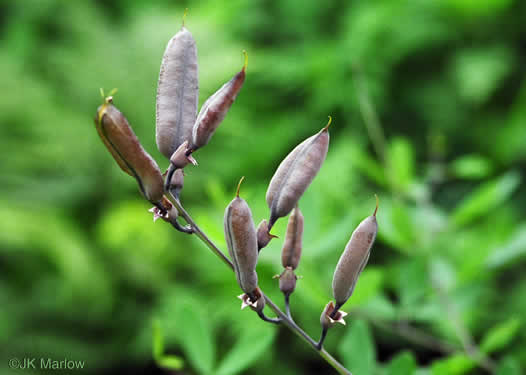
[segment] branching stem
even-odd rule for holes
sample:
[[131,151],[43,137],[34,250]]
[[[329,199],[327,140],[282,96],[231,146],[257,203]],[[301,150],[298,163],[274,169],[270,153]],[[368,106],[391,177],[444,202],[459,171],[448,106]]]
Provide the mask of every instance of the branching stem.
[[[264,320],[276,323],[279,321],[284,324],[287,328],[297,335],[319,353],[320,356],[340,374],[345,375],[352,375],[350,371],[348,370],[329,353],[323,348],[318,348],[318,343],[315,341],[306,333],[288,316],[267,296],[262,291],[262,297],[264,297],[267,305],[276,315],[278,317],[272,319],[265,316]],[[221,251],[199,227],[177,199],[170,194],[173,197],[172,202],[179,212],[179,213],[193,229],[196,236],[218,257],[233,271],[234,269],[233,265],[229,258]]]

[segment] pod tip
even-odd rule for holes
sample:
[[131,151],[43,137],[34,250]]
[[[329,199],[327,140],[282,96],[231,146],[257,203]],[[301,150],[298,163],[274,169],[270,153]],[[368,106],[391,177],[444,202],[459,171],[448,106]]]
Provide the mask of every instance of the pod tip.
[[241,178],[238,184],[236,192],[236,197],[239,197],[239,194],[241,185],[245,178],[245,176],[241,177]]
[[185,8],[182,21],[182,27],[185,27],[185,23],[188,11],[188,8]]
[[329,114],[328,118],[329,118],[327,125],[321,130],[324,131],[328,130],[328,129],[332,122],[332,118]]
[[247,67],[248,63],[248,55],[246,51],[247,50],[243,50],[242,52],[244,56],[244,64],[242,70],[245,71]]
[[106,96],[106,94],[103,88],[100,88],[99,91],[104,105],[105,104],[111,104],[113,101],[113,96],[118,90],[117,88],[113,88]]
[[373,216],[376,217],[377,212],[379,205],[379,198],[377,194],[374,194],[376,199],[376,205],[375,209],[373,213]]

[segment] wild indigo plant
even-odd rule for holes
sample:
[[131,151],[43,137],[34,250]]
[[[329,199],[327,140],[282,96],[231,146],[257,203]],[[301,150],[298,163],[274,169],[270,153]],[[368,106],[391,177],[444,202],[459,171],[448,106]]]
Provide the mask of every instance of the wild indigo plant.
[[[97,109],[95,123],[98,134],[122,170],[135,178],[145,199],[153,204],[154,221],[160,218],[174,226],[177,230],[197,236],[224,262],[232,268],[243,294],[239,297],[242,301],[242,308],[249,306],[265,321],[286,326],[295,332],[319,352],[322,357],[341,374],[351,374],[322,347],[328,330],[336,321],[345,324],[343,317],[347,314],[340,309],[352,294],[359,276],[367,262],[377,233],[376,215],[378,202],[373,215],[363,220],[353,233],[336,267],[332,284],[335,303],[330,301],[323,310],[320,319],[322,330],[321,338],[317,343],[295,323],[290,312],[289,298],[295,289],[298,278],[294,272],[299,264],[303,246],[302,242],[304,219],[299,207],[300,199],[321,168],[328,152],[330,116],[327,125],[294,148],[279,165],[269,184],[266,199],[270,211],[269,220],[262,220],[256,229],[249,205],[240,195],[239,190],[243,179],[239,182],[236,196],[225,209],[224,230],[230,260],[204,233],[185,210],[180,201],[180,194],[184,185],[184,168],[189,164],[198,165],[192,154],[207,145],[241,90],[246,76],[247,54],[241,71],[207,99],[198,114],[198,70],[196,41],[184,25],[168,43],[161,63],[156,102],[156,141],[158,149],[171,162],[164,176],[153,158],[144,150],[124,115],[114,106],[112,96],[103,97],[104,103]],[[286,314],[259,289],[256,269],[259,253],[275,236],[269,232],[277,220],[290,214],[281,255],[283,270],[279,276],[279,287],[285,298]],[[278,316],[270,318],[263,311],[266,305]],[[179,215],[188,223],[185,227],[179,223]]]

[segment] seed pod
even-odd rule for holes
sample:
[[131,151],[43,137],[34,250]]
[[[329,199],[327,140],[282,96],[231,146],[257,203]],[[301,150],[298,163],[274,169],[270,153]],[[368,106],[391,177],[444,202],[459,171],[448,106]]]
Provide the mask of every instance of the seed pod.
[[278,238],[278,237],[270,233],[269,233],[267,221],[266,220],[262,220],[258,226],[257,231],[258,251],[267,246],[270,241],[274,238]]
[[198,68],[196,43],[191,33],[185,28],[183,23],[181,30],[169,41],[163,56],[160,71],[157,91],[156,108],[156,140],[159,151],[169,159],[177,148],[186,140],[191,141],[192,129],[196,118],[198,101]]
[[352,294],[359,276],[368,261],[371,249],[376,237],[378,228],[376,217],[378,206],[378,197],[376,208],[373,214],[362,221],[352,234],[350,239],[346,246],[344,251],[340,258],[334,273],[332,285],[334,297],[336,301],[336,305],[340,307],[349,299]]
[[227,244],[230,256],[234,265],[234,269],[238,283],[243,291],[254,301],[258,298],[253,299],[258,280],[257,275],[255,271],[258,257],[257,242],[257,237],[251,211],[246,201],[239,197],[239,190],[243,177],[239,183],[236,196],[227,207],[225,211],[224,224],[225,237]]
[[318,172],[327,154],[329,142],[329,137],[328,128],[331,122],[331,119],[329,115],[329,123],[321,131],[305,140],[289,153],[285,159],[280,164],[270,182],[266,195],[266,200],[270,209],[269,230],[271,229],[277,219],[288,215],[297,203]]
[[297,268],[300,260],[302,249],[302,241],[304,222],[304,218],[298,206],[296,206],[293,210],[289,218],[284,244],[282,250],[282,263],[283,267],[290,267],[293,271]]
[[182,169],[176,169],[171,178],[169,184],[169,191],[171,191],[174,195],[174,196],[178,198],[183,188],[184,184],[184,174]]
[[144,150],[125,117],[112,103],[113,100],[111,96],[105,99],[105,103],[98,108],[95,120],[96,128],[103,142],[123,171],[132,176],[137,180],[140,190],[144,197],[152,203],[158,205],[163,196],[163,181],[161,173],[157,164],[148,153]]
[[245,79],[245,72],[247,64],[247,55],[244,50],[245,58],[245,63],[241,71],[234,76],[230,81],[225,84],[209,98],[204,103],[198,115],[192,131],[192,144],[191,149],[196,150],[206,145],[222,121],[241,89]]

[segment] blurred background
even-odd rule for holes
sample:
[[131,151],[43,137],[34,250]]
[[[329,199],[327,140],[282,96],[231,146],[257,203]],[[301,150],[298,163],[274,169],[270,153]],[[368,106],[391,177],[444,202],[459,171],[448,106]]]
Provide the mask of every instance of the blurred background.
[[[232,198],[240,176],[247,176],[241,193],[251,206],[256,223],[269,216],[264,197],[267,185],[279,162],[299,142],[318,131],[332,114],[331,147],[322,170],[300,202],[306,226],[299,281],[291,303],[296,321],[316,339],[319,334],[319,314],[331,296],[332,271],[355,226],[375,209],[374,193],[380,195],[379,236],[352,298],[342,309],[349,312],[348,325],[330,330],[325,346],[356,375],[521,374],[526,367],[526,187],[524,177],[526,151],[526,2],[518,0],[307,1],[114,1],[0,0],[0,168],[0,373],[50,373],[48,369],[9,369],[9,359],[37,358],[84,361],[85,374],[329,374],[334,372],[315,352],[286,329],[265,324],[249,311],[241,311],[235,277],[195,237],[178,233],[162,222],[153,223],[148,203],[141,199],[136,182],[118,168],[96,134],[93,119],[100,101],[99,88],[118,88],[114,103],[125,113],[142,143],[164,170],[169,164],[155,146],[155,96],[160,63],[167,42],[180,28],[184,8],[189,7],[186,23],[198,43],[201,103],[242,68],[244,48],[249,56],[246,84],[209,146],[195,153],[200,167],[188,167],[182,202],[211,238],[226,250],[222,225],[224,208]],[[257,268],[262,288],[280,305],[283,300],[273,276],[281,271],[280,252],[287,219],[279,220],[273,232],[281,237],[263,251]],[[152,355],[152,334],[157,350]]]

